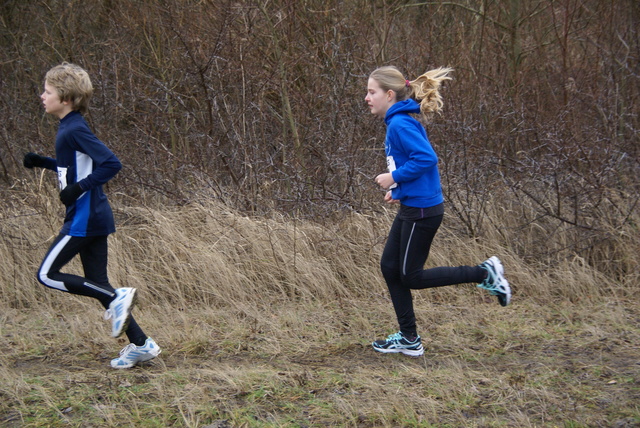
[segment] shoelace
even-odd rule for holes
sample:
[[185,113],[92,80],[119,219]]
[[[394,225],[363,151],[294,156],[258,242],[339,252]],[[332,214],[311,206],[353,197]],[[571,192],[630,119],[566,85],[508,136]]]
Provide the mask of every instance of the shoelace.
[[119,355],[122,356],[137,348],[137,347],[134,343],[130,343],[124,347],[120,352]]
[[387,337],[387,341],[397,341],[401,340],[401,334],[398,332],[392,334]]
[[500,293],[504,294],[497,286],[493,285],[487,284],[483,282],[476,287],[482,288],[488,291],[490,295],[497,295]]
[[483,280],[484,281],[476,286],[482,288],[488,291],[492,295],[498,295],[498,293],[502,291],[495,285],[495,277],[492,272],[489,268],[485,266],[480,266],[487,271],[487,278]]

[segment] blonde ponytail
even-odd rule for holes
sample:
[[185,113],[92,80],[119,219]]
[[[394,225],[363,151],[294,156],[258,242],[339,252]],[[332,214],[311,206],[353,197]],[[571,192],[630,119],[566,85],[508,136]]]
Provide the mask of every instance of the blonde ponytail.
[[427,72],[412,81],[406,80],[402,73],[396,67],[390,66],[383,66],[373,71],[369,76],[377,81],[381,89],[385,91],[392,90],[395,92],[397,101],[402,101],[411,98],[415,99],[420,105],[420,111],[422,116],[427,120],[432,114],[441,112],[443,104],[439,89],[443,81],[452,79],[447,75],[454,69],[446,67],[441,67]]
[[421,114],[426,117],[434,113],[439,113],[443,105],[443,101],[439,89],[443,81],[452,79],[447,75],[454,69],[446,67],[441,67],[427,72],[410,82],[412,90],[412,98],[419,102]]

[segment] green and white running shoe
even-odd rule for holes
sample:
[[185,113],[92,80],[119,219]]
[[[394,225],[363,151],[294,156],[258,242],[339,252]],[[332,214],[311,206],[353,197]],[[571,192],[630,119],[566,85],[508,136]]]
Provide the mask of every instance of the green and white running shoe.
[[137,299],[135,288],[119,288],[115,290],[116,296],[113,301],[109,305],[109,309],[105,310],[104,319],[112,319],[112,337],[119,337],[125,330],[129,322],[131,311]]
[[411,356],[420,356],[424,354],[424,349],[422,345],[420,336],[417,336],[414,341],[409,341],[401,331],[388,336],[385,340],[378,340],[372,343],[374,350],[384,353],[400,353]]
[[493,256],[481,264],[480,267],[484,268],[488,273],[487,278],[482,283],[477,285],[477,287],[488,290],[489,294],[496,296],[501,306],[506,306],[510,303],[511,295],[511,289],[508,282],[504,276],[504,269],[502,264],[498,257]]
[[148,337],[143,346],[136,346],[133,342],[123,348],[120,352],[119,357],[112,360],[110,365],[114,368],[121,369],[131,368],[140,362],[148,361],[156,357],[161,353],[161,349],[152,338]]

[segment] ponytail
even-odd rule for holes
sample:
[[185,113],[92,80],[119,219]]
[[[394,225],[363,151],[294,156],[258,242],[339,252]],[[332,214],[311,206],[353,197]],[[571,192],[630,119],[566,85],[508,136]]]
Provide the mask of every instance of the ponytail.
[[454,70],[451,68],[441,67],[436,69],[428,71],[410,83],[412,91],[412,98],[419,102],[421,114],[426,117],[430,116],[434,113],[440,113],[443,105],[443,101],[439,89],[443,81],[452,79],[447,74]]
[[398,101],[402,101],[411,98],[415,99],[420,105],[420,112],[423,117],[428,118],[434,113],[440,113],[443,103],[439,90],[443,81],[452,79],[447,75],[454,69],[447,67],[441,67],[427,72],[412,81],[406,80],[402,73],[396,67],[390,66],[384,66],[374,70],[369,77],[377,81],[383,91],[392,90],[396,93],[396,97]]

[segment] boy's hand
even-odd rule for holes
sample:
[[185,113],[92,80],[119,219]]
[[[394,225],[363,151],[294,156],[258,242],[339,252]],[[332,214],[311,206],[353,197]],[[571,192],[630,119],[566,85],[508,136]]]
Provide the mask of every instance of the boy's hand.
[[78,182],[73,184],[69,185],[62,190],[59,195],[61,201],[65,206],[69,206],[75,202],[80,195],[85,192],[83,191]]
[[24,167],[31,169],[34,167],[43,167],[44,163],[44,157],[34,153],[29,152],[31,153],[27,153],[24,157],[23,162]]

